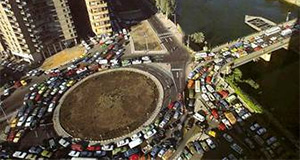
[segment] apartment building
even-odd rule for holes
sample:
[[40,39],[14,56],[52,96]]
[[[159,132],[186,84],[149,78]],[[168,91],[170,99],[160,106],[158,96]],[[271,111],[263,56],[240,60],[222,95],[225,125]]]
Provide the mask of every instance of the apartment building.
[[67,0],[0,0],[0,39],[4,49],[16,58],[18,59],[22,59],[29,62],[37,62],[56,53],[65,48],[76,39],[77,36]]
[[106,34],[110,34],[112,33],[112,29],[110,19],[109,12],[107,4],[108,3],[104,0],[85,0],[91,26],[91,27],[93,31],[96,35]]

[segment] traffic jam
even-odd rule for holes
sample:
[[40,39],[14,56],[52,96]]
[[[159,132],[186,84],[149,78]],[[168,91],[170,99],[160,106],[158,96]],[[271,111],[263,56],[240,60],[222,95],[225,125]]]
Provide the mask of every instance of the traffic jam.
[[[224,81],[219,79],[221,68],[227,63],[231,62],[235,59],[260,50],[289,36],[291,36],[292,32],[298,32],[299,28],[299,24],[292,27],[286,26],[282,28],[278,27],[271,28],[261,35],[245,40],[240,41],[230,47],[223,48],[218,51],[219,52],[211,53],[204,52],[195,54],[196,61],[201,61],[200,65],[205,61],[212,60],[208,64],[200,66],[199,65],[190,72],[187,78],[186,105],[188,113],[195,119],[191,119],[189,129],[194,125],[198,125],[207,136],[204,139],[200,137],[187,143],[179,158],[180,159],[191,159],[195,154],[202,155],[207,152],[214,151],[218,147],[219,137],[224,139],[230,145],[226,147],[232,149],[231,153],[225,153],[221,156],[223,160],[244,158],[246,155],[245,150],[259,149],[264,157],[265,158],[271,159],[281,154],[284,150],[278,139],[273,135],[269,133],[265,127],[257,122],[252,122],[249,118],[253,115],[242,102],[240,98],[232,90],[228,89],[228,84]],[[245,133],[245,135],[242,140],[243,144],[238,144],[229,133],[232,128],[238,128],[237,131]]]
[[[145,56],[134,58],[121,60],[125,50],[123,47],[127,43],[129,34],[126,29],[121,32],[111,37],[105,37],[101,39],[94,38],[90,38],[90,44],[84,41],[82,43],[86,50],[84,54],[58,69],[58,68],[45,71],[36,69],[32,70],[27,73],[28,77],[45,74],[50,77],[43,82],[31,85],[29,89],[29,93],[25,94],[23,104],[18,111],[15,117],[12,118],[5,130],[6,137],[7,142],[15,147],[8,149],[2,148],[0,155],[1,158],[15,158],[26,159],[49,158],[68,158],[85,157],[94,158],[137,159],[143,156],[147,157],[167,159],[171,157],[183,136],[183,130],[185,109],[181,94],[178,95],[178,100],[170,103],[168,106],[163,106],[152,124],[146,126],[139,132],[120,141],[108,144],[103,144],[80,140],[69,137],[59,137],[55,136],[44,140],[43,144],[25,148],[17,147],[28,132],[34,132],[40,125],[44,125],[51,122],[54,110],[63,94],[70,88],[79,81],[88,76],[99,71],[112,68],[125,67],[132,65],[152,62],[151,56]],[[90,51],[96,46],[100,47],[100,51],[93,53]],[[21,81],[19,87],[23,85],[28,85]]]

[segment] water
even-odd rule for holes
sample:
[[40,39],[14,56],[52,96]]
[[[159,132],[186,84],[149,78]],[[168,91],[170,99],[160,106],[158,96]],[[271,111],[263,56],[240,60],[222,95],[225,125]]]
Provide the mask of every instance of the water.
[[261,87],[257,90],[253,89],[247,85],[240,85],[240,87],[255,99],[266,109],[272,113],[279,122],[287,129],[299,140],[299,73],[299,54],[282,49],[274,52],[269,63],[263,60],[256,62],[251,62],[239,67],[243,74],[243,78],[247,79],[250,78],[257,82]]
[[202,31],[206,35],[208,43],[213,46],[224,43],[231,40],[235,39],[239,37],[247,35],[256,31],[251,28],[244,23],[245,15],[261,16],[270,19],[276,23],[285,21],[288,11],[292,12],[290,18],[295,18],[299,12],[299,8],[289,5],[280,2],[276,0],[178,0],[180,1],[178,9],[179,18],[179,22],[183,30],[186,34],[190,34],[198,31]]
[[[179,23],[182,29],[187,34],[199,31],[203,31],[210,46],[215,46],[239,38],[237,37],[245,36],[256,31],[249,27],[244,22],[245,15],[261,16],[269,19],[277,23],[285,21],[288,11],[292,12],[290,19],[293,18],[299,17],[299,8],[285,3],[282,3],[277,0],[179,0],[178,14],[180,15]],[[254,79],[261,86],[260,90],[254,90],[247,86],[241,86],[243,90],[253,97],[266,109],[273,113],[276,118],[299,139],[299,65],[299,54],[291,51],[279,50],[272,57],[271,62],[267,63],[263,61],[249,63],[240,67],[243,73],[244,77]]]

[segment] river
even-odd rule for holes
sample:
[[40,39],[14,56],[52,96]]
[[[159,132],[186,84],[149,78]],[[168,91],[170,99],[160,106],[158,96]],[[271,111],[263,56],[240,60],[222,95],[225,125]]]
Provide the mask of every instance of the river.
[[[269,19],[277,23],[285,21],[288,11],[292,11],[289,19],[299,17],[299,7],[280,2],[277,0],[179,0],[179,6],[177,11],[180,17],[179,22],[180,25],[185,34],[190,34],[199,31],[203,31],[210,46],[214,46],[239,38],[237,37],[245,36],[256,31],[252,29],[244,23],[244,19],[245,15],[261,16]],[[294,52],[282,49],[282,50],[277,51],[272,55],[271,62],[268,63],[261,60],[257,62],[251,62],[240,67],[244,77],[251,78],[257,82],[260,86],[260,90],[254,90],[247,86],[241,86],[243,90],[254,98],[266,109],[272,113],[280,122],[284,126],[299,139],[299,54]]]

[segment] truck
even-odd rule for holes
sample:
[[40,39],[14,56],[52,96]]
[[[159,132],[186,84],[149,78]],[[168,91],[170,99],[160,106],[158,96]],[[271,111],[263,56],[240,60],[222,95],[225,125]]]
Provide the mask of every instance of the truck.
[[229,121],[233,126],[236,122],[236,119],[232,112],[229,111],[224,113],[225,116]]

